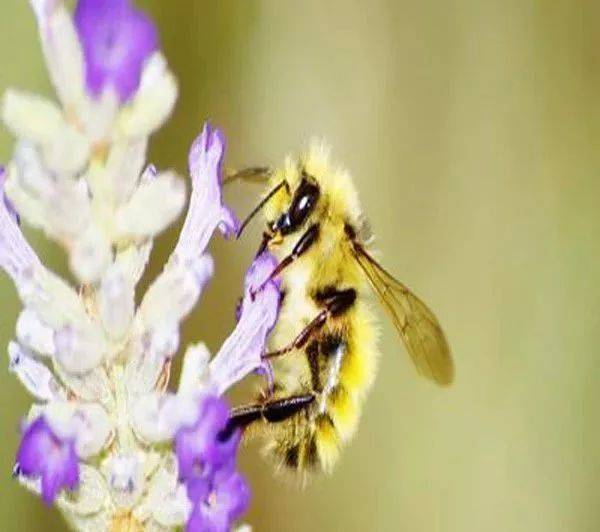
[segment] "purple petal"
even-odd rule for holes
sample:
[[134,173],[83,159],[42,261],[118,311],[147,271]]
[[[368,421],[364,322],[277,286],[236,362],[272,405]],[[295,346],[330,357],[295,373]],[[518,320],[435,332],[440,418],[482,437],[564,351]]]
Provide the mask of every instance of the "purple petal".
[[229,417],[229,409],[224,401],[217,397],[206,397],[201,400],[198,411],[198,417],[194,426],[181,428],[175,436],[175,451],[178,459],[179,475],[182,480],[187,480],[201,478],[207,479],[218,469],[232,460],[235,455],[239,438],[235,435],[225,441],[220,440],[219,435],[225,427]]
[[212,484],[212,480],[209,475],[203,476],[197,476],[186,480],[186,490],[189,500],[195,502],[204,500],[208,498],[211,491]]
[[227,532],[230,530],[229,521],[226,515],[222,514],[212,515],[203,504],[197,504],[194,508],[192,513],[186,525],[186,532]]
[[[276,258],[268,252],[264,252],[255,259],[246,273],[245,286],[247,290],[255,289],[263,285],[278,264]],[[279,278],[277,278],[268,282],[272,283],[278,290],[281,283]]]
[[127,101],[136,91],[139,86],[142,70],[145,62],[158,47],[158,35],[154,24],[146,14],[132,6],[129,0],[79,0],[74,17],[76,26],[84,53],[86,66],[86,85],[93,96],[99,96],[108,85],[114,88],[122,102]]
[[21,472],[27,476],[32,476],[41,475],[45,457],[50,454],[50,450],[54,445],[54,438],[48,426],[43,417],[39,417],[30,425],[25,430],[23,436],[17,455],[16,460],[20,467]]
[[263,366],[262,354],[264,354],[267,338],[276,322],[279,310],[280,294],[278,282],[270,281],[265,284],[264,288],[253,296],[252,289],[263,284],[276,265],[276,259],[266,251],[254,260],[246,275],[244,299],[241,308],[240,317],[235,329],[222,346],[219,352],[210,363],[210,371],[213,382],[219,394],[224,393],[228,388],[251,372]]
[[189,166],[192,182],[192,191],[187,215],[175,250],[175,254],[185,256],[203,254],[215,229],[219,228],[226,237],[236,234],[239,222],[231,210],[223,205],[221,190],[221,168],[225,147],[225,138],[219,129],[213,130],[207,122],[201,134],[194,142],[190,150],[189,159]]
[[59,491],[64,488],[73,489],[79,484],[79,468],[77,456],[75,450],[75,444],[73,440],[62,440],[56,436],[42,416],[40,416],[25,429],[17,454],[16,459],[19,468],[19,472],[25,476],[35,478],[41,478],[42,498],[47,504],[51,504],[55,499]]
[[250,498],[250,491],[247,482],[241,474],[235,472],[223,478],[215,477],[215,496],[216,502],[215,506],[219,507],[220,511],[226,512],[230,521],[233,522],[244,514],[249,506]]
[[187,525],[187,531],[229,531],[233,523],[246,512],[250,499],[250,491],[244,477],[235,471],[216,472],[213,482],[213,489],[208,492],[204,491],[204,497],[196,500],[193,511]]

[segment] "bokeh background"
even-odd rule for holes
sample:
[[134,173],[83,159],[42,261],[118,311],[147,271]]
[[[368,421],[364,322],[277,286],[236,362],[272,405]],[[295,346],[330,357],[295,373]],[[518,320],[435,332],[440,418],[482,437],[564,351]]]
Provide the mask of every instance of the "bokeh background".
[[[493,532],[590,532],[600,530],[600,288],[600,3],[574,0],[453,0],[449,1],[271,0],[259,1],[139,0],[158,21],[166,54],[181,83],[181,99],[171,122],[153,139],[152,158],[160,167],[171,166],[184,172],[188,145],[207,117],[225,129],[229,139],[229,166],[278,162],[316,133],[334,145],[334,155],[353,172],[387,266],[429,302],[446,328],[456,358],[457,380],[453,388],[441,390],[418,378],[383,314],[381,372],[366,406],[362,426],[332,477],[315,480],[304,492],[274,477],[252,444],[243,450],[242,466],[253,486],[254,500],[247,520],[259,531],[330,531]],[[18,436],[16,427],[30,400],[5,368],[0,374],[0,529],[10,531],[63,530],[61,518],[11,481],[10,473]],[[233,326],[233,308],[261,229],[255,225],[241,243],[213,241],[218,273],[184,330],[185,337],[217,347]],[[17,86],[50,94],[32,17],[25,0],[2,0],[0,23],[0,89]],[[15,291],[5,276],[0,277],[0,345],[8,344],[19,309]],[[249,184],[228,189],[228,200],[242,215],[250,209],[260,191]],[[27,234],[56,270],[65,271],[64,256],[37,233]],[[153,257],[153,274],[173,245],[174,230],[163,235]],[[0,133],[0,161],[9,159],[12,141],[3,129]]]

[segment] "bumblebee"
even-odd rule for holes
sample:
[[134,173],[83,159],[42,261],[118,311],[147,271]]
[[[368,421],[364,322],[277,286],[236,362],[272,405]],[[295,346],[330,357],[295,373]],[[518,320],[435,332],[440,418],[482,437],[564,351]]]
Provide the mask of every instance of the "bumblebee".
[[[331,471],[343,445],[349,441],[357,428],[362,405],[375,377],[379,353],[377,345],[377,324],[367,297],[370,287],[389,316],[420,374],[441,385],[450,385],[454,376],[454,368],[447,340],[434,314],[422,301],[378,263],[370,253],[365,221],[353,181],[347,172],[330,165],[327,147],[314,141],[305,154],[297,158],[289,158],[281,168],[268,173],[269,191],[241,228],[259,211],[263,209],[267,222],[260,251],[267,249],[278,258],[278,264],[268,279],[281,278],[282,304],[278,321],[269,339],[269,352],[264,356],[273,362],[275,383],[271,394],[259,402],[233,409],[229,428],[254,426],[260,428],[266,439],[266,453],[275,457],[282,466],[302,473],[312,471]],[[251,180],[264,173],[266,169],[243,170],[235,176]]]

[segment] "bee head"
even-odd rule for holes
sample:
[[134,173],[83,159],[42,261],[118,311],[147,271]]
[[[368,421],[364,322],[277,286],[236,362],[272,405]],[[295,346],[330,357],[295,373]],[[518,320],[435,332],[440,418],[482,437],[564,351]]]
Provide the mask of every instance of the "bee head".
[[332,223],[342,228],[346,222],[358,228],[361,214],[357,193],[350,176],[345,170],[332,166],[329,156],[329,148],[323,141],[313,140],[310,144],[307,151],[298,157],[288,157],[283,166],[271,173],[270,182],[271,192],[267,195],[269,199],[263,211],[267,222],[267,231],[265,235],[269,240],[269,247],[276,247],[288,240],[285,236],[302,232],[312,223]]
[[288,207],[273,221],[269,223],[269,230],[274,234],[279,234],[285,236],[294,233],[304,226],[307,220],[315,209],[320,195],[320,189],[317,183],[302,170],[302,178],[297,187],[294,191],[290,191],[291,196],[291,200]]

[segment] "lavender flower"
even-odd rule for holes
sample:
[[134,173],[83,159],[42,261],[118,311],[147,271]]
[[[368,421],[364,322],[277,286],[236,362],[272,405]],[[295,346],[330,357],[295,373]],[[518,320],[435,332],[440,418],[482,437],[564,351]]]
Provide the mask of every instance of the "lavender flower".
[[144,63],[158,47],[158,36],[154,25],[146,15],[132,7],[128,0],[80,0],[75,11],[75,23],[85,56],[87,87],[94,96],[99,96],[106,87],[112,87],[117,93],[121,101],[126,101],[138,88]]
[[[197,303],[215,268],[206,248],[217,227],[225,237],[235,234],[239,221],[221,198],[221,169],[225,147],[224,135],[207,124],[190,149],[191,191],[188,210],[178,242],[160,274],[136,306],[135,289],[146,267],[154,237],[178,217],[186,201],[184,181],[173,171],[161,171],[146,163],[148,136],[166,120],[175,102],[177,86],[159,50],[153,24],[127,0],[79,0],[74,19],[60,0],[31,0],[38,22],[46,62],[60,103],[10,89],[2,98],[1,119],[17,138],[13,157],[0,177],[0,266],[14,282],[23,305],[14,339],[8,346],[9,368],[33,397],[16,459],[15,477],[49,503],[55,502],[75,530],[172,530],[187,526],[189,530],[229,530],[247,507],[250,490],[235,466],[240,434],[224,431],[230,411],[220,395],[251,372],[270,369],[262,363],[266,339],[278,316],[279,286],[270,280],[254,298],[252,288],[263,284],[275,262],[267,253],[257,258],[247,271],[239,321],[214,358],[202,342],[186,348],[177,392],[168,391],[172,361],[179,348],[179,326]],[[20,231],[17,212],[27,224],[37,227],[65,247],[77,287],[48,270]]]
[[175,446],[178,462],[179,478],[184,481],[191,481],[199,477],[203,479],[212,477],[215,471],[232,461],[237,447],[236,437],[233,435],[223,441],[219,440],[219,435],[225,428],[227,422],[229,409],[224,401],[214,396],[209,396],[199,400],[197,419],[192,427],[182,427],[175,436]]
[[187,525],[187,532],[226,532],[231,529],[231,524],[246,511],[249,501],[249,492],[247,484],[241,475],[234,471],[224,470],[217,473],[213,478],[212,482],[205,482],[198,491],[195,505]]
[[51,504],[55,499],[59,491],[64,487],[74,489],[79,481],[79,470],[78,459],[76,455],[74,441],[70,439],[60,439],[52,430],[44,418],[40,416],[25,429],[17,455],[17,468],[20,473],[26,476],[40,478],[42,498],[47,504]]
[[186,484],[187,494],[193,506],[193,510],[187,525],[187,531],[228,531],[232,523],[245,512],[249,501],[249,490],[244,478],[235,470],[235,459],[239,442],[239,432],[227,434],[225,430],[229,411],[224,401],[213,396],[209,396],[200,400],[197,420],[192,427],[180,429],[175,438],[175,445],[178,461],[180,479]]

